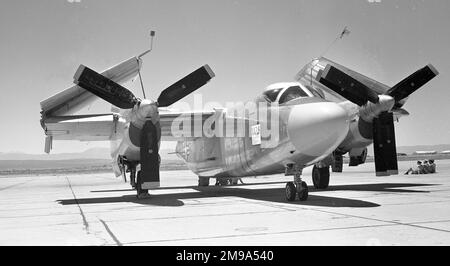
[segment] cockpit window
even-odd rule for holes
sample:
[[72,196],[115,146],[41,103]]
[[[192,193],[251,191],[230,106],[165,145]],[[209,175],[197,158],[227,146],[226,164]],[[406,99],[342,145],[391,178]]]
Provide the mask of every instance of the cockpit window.
[[282,104],[295,99],[302,97],[309,97],[309,95],[299,86],[292,86],[287,89],[280,98],[279,103],[280,104]]
[[264,92],[263,95],[271,102],[277,101],[276,100],[278,96],[278,95],[283,88],[277,88],[279,89],[275,89],[269,90]]

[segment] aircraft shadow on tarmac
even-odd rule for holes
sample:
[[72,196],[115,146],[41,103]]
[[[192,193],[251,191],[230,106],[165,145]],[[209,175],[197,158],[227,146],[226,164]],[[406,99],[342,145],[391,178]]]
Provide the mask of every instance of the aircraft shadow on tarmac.
[[[188,188],[196,190],[198,192],[187,192],[167,194],[153,195],[148,199],[142,200],[138,200],[134,194],[117,197],[107,197],[87,198],[58,200],[57,202],[62,205],[87,204],[99,204],[129,202],[144,205],[177,207],[185,205],[182,200],[217,197],[238,197],[246,199],[306,206],[341,207],[352,207],[356,208],[379,207],[379,204],[361,200],[350,199],[316,195],[313,193],[320,191],[310,187],[310,194],[308,200],[303,202],[297,201],[291,202],[287,202],[284,197],[284,188],[245,189],[246,186],[257,186],[262,184],[251,184],[223,187],[199,187],[195,186],[181,187],[176,187],[185,189]],[[420,190],[402,189],[402,187],[417,187],[434,186],[430,184],[387,183],[367,184],[349,185],[331,186],[325,191],[364,191],[394,193],[429,193],[429,191]],[[106,190],[102,191],[92,191],[93,193],[116,192],[124,192],[132,190]],[[175,187],[168,188],[161,188],[157,190],[166,190],[175,189]],[[277,184],[282,182],[274,182],[272,183],[262,183],[265,184]]]

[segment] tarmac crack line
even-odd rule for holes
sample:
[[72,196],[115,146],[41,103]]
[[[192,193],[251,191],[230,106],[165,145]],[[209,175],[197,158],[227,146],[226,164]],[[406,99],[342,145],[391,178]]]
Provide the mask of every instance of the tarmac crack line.
[[141,241],[124,243],[124,245],[131,245],[135,244],[136,245],[148,243],[166,242],[183,241],[196,240],[217,239],[226,238],[249,237],[256,236],[273,235],[290,234],[297,233],[320,232],[326,231],[343,230],[360,229],[365,228],[386,227],[399,226],[395,224],[383,224],[381,225],[355,226],[349,227],[340,227],[321,229],[294,230],[290,231],[273,232],[263,233],[246,234],[238,235],[237,234],[231,235],[218,236],[208,237],[195,237],[191,238],[173,239],[165,239],[159,240]]
[[[309,210],[321,212],[331,214],[338,215],[355,218],[363,219],[380,222],[390,223],[394,225],[399,225],[415,227],[419,228],[424,229],[432,230],[441,232],[450,233],[450,230],[441,229],[419,225],[419,224],[428,223],[433,223],[431,222],[426,222],[410,223],[406,223],[396,222],[391,220],[387,220],[372,218],[361,216],[352,215],[335,212],[321,210],[313,208],[309,208],[301,207],[298,209],[303,210]],[[265,204],[261,203],[263,204],[261,205],[267,205]]]
[[8,186],[1,188],[0,187],[0,191],[6,190],[11,188],[25,184],[31,181],[29,180],[27,181],[16,184]]
[[82,217],[84,228],[88,235],[89,233],[90,235],[89,227],[89,223],[88,223],[85,215],[82,209],[74,192],[71,184],[70,181],[67,176],[65,177],[67,181],[72,194],[75,201],[79,210],[80,214]]
[[450,233],[450,231],[448,230],[441,229],[423,226],[417,225],[421,223],[406,223],[398,222],[390,220],[387,220],[372,218],[361,216],[345,214],[336,212],[321,210],[320,210],[312,208],[310,210],[326,213],[330,214],[339,215],[356,218],[363,219],[380,222],[390,223],[394,225],[398,225],[409,226],[424,229],[448,233]]
[[103,225],[108,233],[116,244],[116,245],[120,246],[124,246],[123,245],[118,239],[115,235],[110,229],[106,223],[106,222],[100,219],[99,219],[100,221]]

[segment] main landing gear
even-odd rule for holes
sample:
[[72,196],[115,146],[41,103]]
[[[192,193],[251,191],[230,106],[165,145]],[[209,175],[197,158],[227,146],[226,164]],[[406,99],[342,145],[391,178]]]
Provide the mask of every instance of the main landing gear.
[[[239,184],[239,180],[242,184],[244,184],[241,178],[233,177],[231,178],[216,178],[216,181],[215,186],[222,186],[237,185]],[[208,187],[210,184],[210,178],[208,177],[199,177],[198,180],[198,186],[201,187]]]
[[301,201],[306,201],[308,198],[309,191],[306,182],[302,181],[301,177],[302,173],[302,169],[297,167],[293,165],[288,165],[286,168],[286,175],[294,174],[294,182],[289,182],[286,184],[285,193],[286,200],[291,202],[296,200],[298,194],[298,199]]
[[134,161],[130,161],[125,157],[119,156],[119,165],[120,165],[124,181],[127,182],[127,178],[126,174],[129,173],[130,173],[130,184],[133,189],[137,188],[136,187],[136,179],[137,167],[139,163],[139,162]]
[[312,174],[312,178],[314,186],[317,189],[324,189],[328,188],[329,184],[330,176],[330,167],[328,166],[322,167],[318,167],[316,164],[313,168]]
[[198,180],[198,186],[201,187],[208,187],[210,184],[210,178],[208,177],[199,177]]

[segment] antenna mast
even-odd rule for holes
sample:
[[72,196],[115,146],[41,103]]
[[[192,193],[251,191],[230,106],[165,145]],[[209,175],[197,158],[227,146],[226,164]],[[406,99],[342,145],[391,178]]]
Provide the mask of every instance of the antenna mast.
[[[151,42],[150,49],[146,51],[140,55],[138,57],[138,65],[140,60],[143,56],[144,56],[152,51],[153,47],[153,42],[155,35],[155,31],[150,31]],[[145,100],[146,98],[145,91],[141,74],[140,70],[140,66],[138,69],[138,73],[142,90],[144,98]]]
[[[345,36],[350,34],[351,32],[348,28],[348,26],[345,26],[345,27],[343,30],[331,43],[322,53],[318,58],[320,58],[324,56],[332,47],[336,42],[344,38]],[[311,87],[313,84],[312,76],[313,74],[313,68],[316,66],[312,66],[311,69],[311,73],[310,77]],[[313,60],[314,62],[314,59]]]

